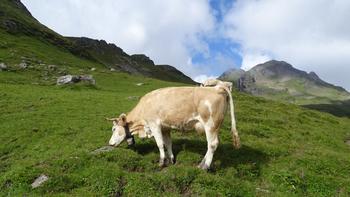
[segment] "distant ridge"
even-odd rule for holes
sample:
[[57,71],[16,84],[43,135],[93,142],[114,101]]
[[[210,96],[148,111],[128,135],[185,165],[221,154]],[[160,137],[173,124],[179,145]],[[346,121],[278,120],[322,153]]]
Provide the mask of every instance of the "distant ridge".
[[223,80],[234,82],[239,90],[246,92],[251,94],[279,100],[282,100],[294,103],[307,104],[316,102],[317,103],[328,103],[332,101],[340,101],[350,99],[350,94],[343,88],[321,80],[315,72],[308,73],[304,71],[296,69],[290,64],[284,61],[271,60],[255,66],[246,72],[240,69],[231,69],[223,73],[219,78]]

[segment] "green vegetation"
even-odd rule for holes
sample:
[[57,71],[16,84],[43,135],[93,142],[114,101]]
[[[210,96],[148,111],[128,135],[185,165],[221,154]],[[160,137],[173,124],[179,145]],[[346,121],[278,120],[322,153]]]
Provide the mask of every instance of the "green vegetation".
[[[196,167],[204,155],[207,147],[205,137],[194,133],[183,133],[174,131],[173,138],[177,164],[162,169],[158,167],[159,152],[153,139],[141,140],[136,138],[136,146],[130,150],[125,144],[108,152],[97,154],[91,154],[94,150],[106,145],[111,135],[111,123],[106,121],[104,117],[112,117],[131,110],[137,102],[137,98],[154,89],[170,86],[182,86],[187,84],[162,81],[145,77],[109,71],[104,65],[75,55],[71,51],[67,40],[42,26],[22,11],[13,7],[15,0],[2,0],[0,6],[0,20],[17,20],[16,28],[8,30],[0,29],[0,63],[4,62],[9,68],[0,72],[0,196],[165,196],[265,196],[350,196],[350,147],[346,143],[350,138],[350,118],[341,118],[289,104],[285,104],[234,92],[237,122],[243,148],[235,151],[232,146],[229,117],[225,120],[220,133],[220,145],[214,157],[212,169],[208,172],[202,171]],[[61,86],[55,86],[56,77],[65,74],[92,74],[97,82],[95,86],[84,84]],[[48,175],[49,180],[36,189],[31,189],[31,183],[42,174]],[[28,64],[28,68],[22,69],[17,65],[23,61]],[[48,67],[52,64],[56,65],[55,70]]]
[[[160,169],[157,164],[159,155],[153,139],[143,140],[137,139],[135,149],[128,149],[125,144],[109,152],[94,155],[90,152],[107,144],[111,133],[111,124],[105,121],[104,117],[112,117],[128,111],[136,104],[137,100],[129,100],[129,96],[142,96],[147,92],[160,87],[183,85],[140,77],[134,77],[126,74],[98,72],[94,74],[97,81],[96,87],[83,85],[71,86],[34,85],[27,83],[35,79],[35,72],[0,72],[0,120],[1,139],[0,150],[0,191],[3,196],[36,195],[123,195],[160,196],[166,193],[173,196],[184,195],[252,196],[259,195],[295,196],[306,195],[319,196],[350,195],[350,169],[349,146],[344,143],[350,136],[350,121],[346,118],[338,118],[328,114],[241,94],[234,94],[238,127],[243,145],[240,150],[234,150],[231,143],[229,118],[225,121],[220,134],[221,143],[215,155],[212,170],[207,173],[196,168],[206,150],[206,141],[204,136],[199,137],[196,133],[185,134],[177,132],[173,135],[174,147],[177,159],[176,165]],[[38,188],[32,189],[30,185],[39,174],[46,174],[50,179]],[[140,82],[146,83],[142,86],[135,86]],[[22,83],[14,83],[18,78]]]

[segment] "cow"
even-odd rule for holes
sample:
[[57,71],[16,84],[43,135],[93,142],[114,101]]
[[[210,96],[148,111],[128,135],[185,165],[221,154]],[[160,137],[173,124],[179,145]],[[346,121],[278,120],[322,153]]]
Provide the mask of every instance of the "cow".
[[140,99],[139,103],[127,114],[122,114],[117,118],[107,119],[113,121],[112,134],[108,144],[112,146],[117,146],[126,139],[129,145],[134,144],[133,136],[138,134],[140,138],[153,137],[159,149],[160,155],[159,166],[164,167],[166,157],[165,148],[167,152],[167,159],[174,165],[174,155],[172,151],[171,133],[171,129],[175,129],[183,131],[195,130],[200,133],[205,133],[207,141],[207,151],[203,159],[197,167],[206,170],[211,166],[214,153],[218,146],[219,142],[218,135],[220,127],[223,122],[228,103],[230,104],[231,126],[233,144],[235,148],[240,148],[240,141],[236,127],[233,102],[231,92],[226,86],[221,84],[214,87],[171,87],[158,89],[148,93]]

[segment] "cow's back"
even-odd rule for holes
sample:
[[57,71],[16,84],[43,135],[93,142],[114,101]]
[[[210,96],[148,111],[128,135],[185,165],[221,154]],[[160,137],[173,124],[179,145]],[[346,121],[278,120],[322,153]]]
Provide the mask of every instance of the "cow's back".
[[[149,93],[142,97],[136,107],[127,115],[133,119],[142,119],[146,121],[151,121],[158,120],[165,124],[172,125],[179,125],[184,123],[198,114],[198,110],[207,111],[209,114],[209,111],[204,102],[209,102],[213,103],[224,102],[223,104],[226,105],[226,97],[225,92],[216,88],[190,87],[172,87],[170,88],[164,88],[153,91]],[[219,113],[223,113],[221,109]]]

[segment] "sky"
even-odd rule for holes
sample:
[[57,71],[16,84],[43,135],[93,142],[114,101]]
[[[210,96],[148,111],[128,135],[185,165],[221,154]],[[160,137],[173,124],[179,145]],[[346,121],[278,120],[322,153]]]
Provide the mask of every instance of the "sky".
[[350,17],[350,1],[346,0],[263,0],[146,0],[62,0],[58,1],[46,0],[22,0],[35,18],[45,25],[64,36],[83,36],[98,39],[102,39],[115,44],[130,54],[146,54],[157,64],[171,64],[195,80],[200,81],[218,76],[228,69],[234,68],[248,70],[257,64],[273,59],[287,61],[295,67],[308,72],[313,71],[326,81],[350,90],[350,26],[347,22]]

